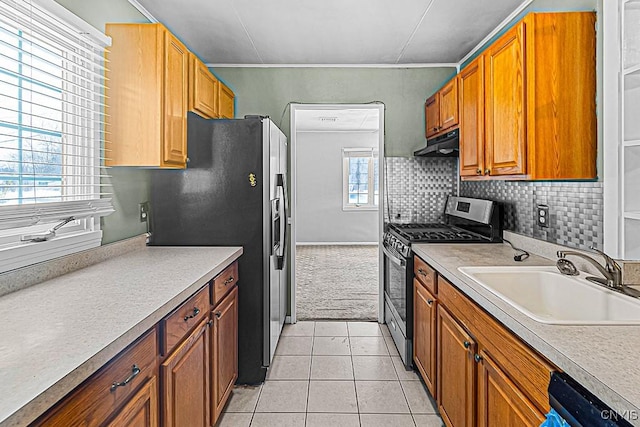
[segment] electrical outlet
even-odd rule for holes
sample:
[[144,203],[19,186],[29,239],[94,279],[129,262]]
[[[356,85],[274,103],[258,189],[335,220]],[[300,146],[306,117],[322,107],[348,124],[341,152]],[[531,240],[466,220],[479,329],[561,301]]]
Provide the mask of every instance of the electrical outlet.
[[537,205],[537,222],[538,226],[545,228],[548,228],[549,226],[550,219],[549,214],[549,206],[547,205],[539,204],[541,205]]
[[148,221],[149,209],[149,202],[147,201],[139,204],[139,218],[140,222],[146,222]]

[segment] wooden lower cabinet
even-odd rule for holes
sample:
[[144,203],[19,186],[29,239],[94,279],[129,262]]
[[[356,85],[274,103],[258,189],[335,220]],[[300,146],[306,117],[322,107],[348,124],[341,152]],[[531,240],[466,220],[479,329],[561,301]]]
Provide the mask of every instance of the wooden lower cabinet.
[[210,374],[209,370],[210,362],[209,327],[208,319],[204,319],[196,328],[186,340],[161,364],[160,371],[163,386],[161,400],[163,425],[167,427],[198,426],[210,426]]
[[232,390],[238,375],[238,288],[234,287],[232,291],[212,310],[213,332],[211,336],[212,370],[212,394],[211,404],[212,424],[216,423]]
[[486,351],[481,350],[478,355],[478,394],[477,399],[478,421],[477,426],[482,427],[505,426],[515,427],[538,426],[544,421],[545,417],[521,391],[515,385],[508,376]]
[[122,409],[105,427],[119,427],[123,426],[132,427],[155,427],[159,426],[158,419],[158,388],[157,377],[154,376],[138,391]]
[[449,427],[461,427],[466,426],[470,427],[474,425],[474,413],[476,368],[474,359],[476,344],[474,340],[456,320],[440,305],[437,309],[438,356],[437,361],[437,393],[439,410],[445,424]]
[[434,297],[420,281],[415,278],[413,283],[414,289],[414,337],[413,358],[417,368],[421,374],[428,389],[435,398],[436,394],[436,309],[437,303]]

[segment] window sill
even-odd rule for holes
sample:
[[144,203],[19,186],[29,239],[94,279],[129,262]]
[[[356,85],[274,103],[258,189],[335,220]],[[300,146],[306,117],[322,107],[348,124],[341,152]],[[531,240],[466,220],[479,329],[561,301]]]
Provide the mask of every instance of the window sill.
[[349,212],[362,211],[378,211],[380,207],[374,206],[362,206],[358,207],[354,206],[343,206],[342,210],[346,212],[349,211]]
[[85,250],[100,246],[102,238],[102,230],[94,231],[71,233],[60,235],[49,241],[35,243],[33,242],[28,242],[13,246],[0,249],[0,273],[5,272],[30,265],[46,261]]

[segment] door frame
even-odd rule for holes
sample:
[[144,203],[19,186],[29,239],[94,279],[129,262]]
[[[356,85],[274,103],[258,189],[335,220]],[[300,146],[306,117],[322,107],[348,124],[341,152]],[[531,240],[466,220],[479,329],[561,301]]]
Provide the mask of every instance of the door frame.
[[378,237],[379,281],[378,285],[379,291],[378,323],[384,323],[384,299],[382,237],[384,230],[384,217],[383,212],[385,196],[384,182],[384,137],[385,133],[384,122],[385,105],[381,103],[369,103],[367,104],[291,104],[290,113],[290,160],[290,177],[291,189],[290,218],[289,222],[291,227],[290,255],[290,314],[287,323],[297,323],[296,306],[296,263],[295,256],[297,235],[296,231],[297,199],[296,195],[297,189],[297,161],[296,154],[297,150],[296,135],[296,112],[303,110],[321,110],[368,109],[379,111],[379,126],[378,130],[379,142],[378,148],[380,160],[378,182],[379,194]]

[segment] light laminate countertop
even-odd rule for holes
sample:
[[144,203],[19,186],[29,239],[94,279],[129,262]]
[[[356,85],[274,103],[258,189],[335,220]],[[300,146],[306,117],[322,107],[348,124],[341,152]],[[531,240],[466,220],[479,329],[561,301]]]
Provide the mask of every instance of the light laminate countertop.
[[0,298],[0,426],[24,426],[31,422],[139,337],[242,254],[242,247],[146,247],[4,296]]
[[[608,405],[620,413],[640,416],[640,326],[601,326],[587,325],[573,326],[544,324],[534,321],[459,271],[457,267],[470,266],[529,266],[554,265],[554,261],[534,255],[524,262],[513,261],[514,251],[505,244],[413,244],[413,251],[474,301],[546,358],[581,384]],[[640,420],[629,419],[632,424],[640,426]]]

